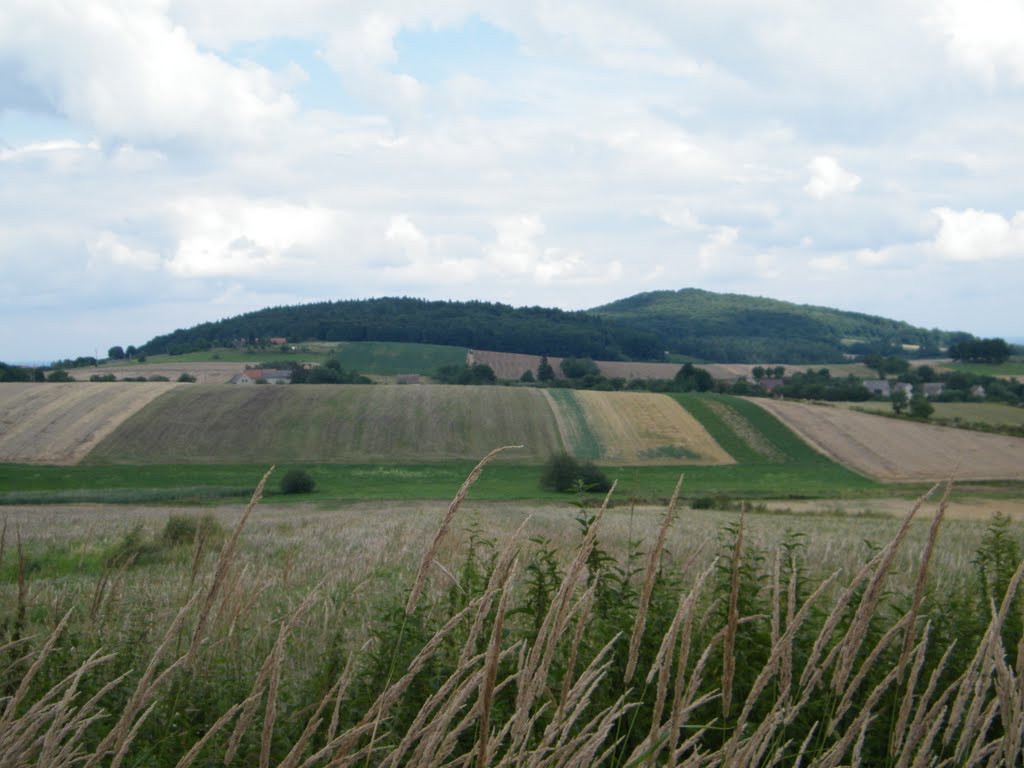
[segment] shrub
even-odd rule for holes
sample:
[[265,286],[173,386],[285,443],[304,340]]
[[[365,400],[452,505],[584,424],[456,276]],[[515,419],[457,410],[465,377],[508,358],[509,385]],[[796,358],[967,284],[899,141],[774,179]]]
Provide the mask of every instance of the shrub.
[[173,547],[186,544],[191,545],[194,541],[197,535],[204,540],[218,540],[223,538],[224,530],[220,523],[209,513],[200,517],[181,515],[171,515],[166,522],[161,535],[162,542],[168,546]]
[[187,372],[183,372],[177,379],[178,382],[183,383],[195,383],[197,380],[195,376]]
[[300,469],[291,469],[283,477],[281,483],[281,492],[285,494],[294,494],[309,493],[313,491],[315,487],[315,481],[307,471]]
[[567,453],[563,452],[550,455],[544,465],[541,477],[541,486],[548,490],[560,491],[577,490],[582,486],[583,490],[598,492],[606,492],[612,485],[602,470],[591,462],[582,463]]

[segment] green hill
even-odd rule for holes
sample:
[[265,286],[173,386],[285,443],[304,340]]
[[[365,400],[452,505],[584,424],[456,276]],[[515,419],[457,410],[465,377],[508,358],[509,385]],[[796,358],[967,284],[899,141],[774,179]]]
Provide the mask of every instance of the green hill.
[[720,362],[759,362],[776,361],[792,363],[841,362],[847,354],[899,353],[907,346],[914,347],[921,356],[937,356],[941,348],[966,335],[916,327],[904,322],[866,314],[810,305],[802,305],[761,297],[718,293],[689,288],[676,291],[655,291],[640,294],[592,309],[591,313],[618,324],[640,328],[656,333],[669,351],[705,360]]
[[478,301],[449,302],[402,298],[388,298],[331,302],[269,308],[159,336],[138,348],[140,353],[178,355],[209,348],[284,338],[294,341],[372,341],[442,345],[459,348],[604,360],[661,361],[666,352],[710,362],[770,362],[791,364],[841,362],[850,354],[901,354],[911,349],[921,356],[937,356],[943,346],[971,337],[967,334],[924,329],[899,321],[859,313],[734,294],[721,294],[691,288],[644,293],[586,311],[570,312],[544,307],[519,307]]

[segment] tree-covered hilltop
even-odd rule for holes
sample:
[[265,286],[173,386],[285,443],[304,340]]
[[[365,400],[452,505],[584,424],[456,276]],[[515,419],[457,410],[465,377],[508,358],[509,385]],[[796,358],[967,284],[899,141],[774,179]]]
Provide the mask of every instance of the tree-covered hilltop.
[[899,321],[858,313],[747,296],[687,289],[644,293],[590,310],[573,312],[536,306],[517,308],[503,304],[478,301],[432,301],[410,298],[384,298],[327,302],[269,308],[160,335],[137,349],[138,354],[170,354],[281,337],[294,341],[387,341],[437,344],[496,351],[606,360],[661,361],[667,352],[711,362],[785,362],[794,364],[840,362],[851,354],[906,355],[905,345],[912,346],[920,357],[938,356],[944,348],[974,340],[970,334],[924,329]]
[[919,328],[903,322],[860,313],[735,294],[724,294],[689,288],[676,291],[655,291],[640,294],[592,309],[592,313],[608,320],[658,333],[667,350],[709,361],[734,362],[783,361],[793,363],[818,362],[840,362],[847,354],[903,354],[904,344],[918,347],[917,354],[923,357],[938,356],[941,348],[971,337],[966,334]]
[[662,360],[664,348],[658,336],[632,324],[627,325],[586,312],[537,307],[515,308],[504,304],[476,301],[432,301],[410,298],[376,298],[273,307],[157,336],[137,350],[147,354],[172,354],[278,336],[294,340],[351,341],[389,341],[436,344],[499,351],[612,360]]

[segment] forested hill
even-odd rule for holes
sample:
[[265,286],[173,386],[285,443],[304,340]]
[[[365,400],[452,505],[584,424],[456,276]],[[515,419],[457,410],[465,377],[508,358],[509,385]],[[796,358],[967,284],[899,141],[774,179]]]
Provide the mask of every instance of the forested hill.
[[844,354],[898,353],[902,344],[920,347],[916,354],[923,357],[938,356],[940,348],[970,336],[966,334],[919,328],[903,322],[865,314],[749,296],[717,293],[689,288],[676,291],[657,291],[639,294],[589,311],[607,320],[656,333],[668,350],[708,361],[731,362],[783,361],[792,363],[841,361]]
[[542,307],[516,308],[502,304],[475,301],[463,302],[394,298],[338,301],[269,308],[157,336],[138,350],[146,354],[178,353],[256,339],[283,337],[291,340],[360,341],[394,341],[450,345],[487,350],[607,360],[662,360],[666,351],[713,362],[748,362],[823,363],[843,360],[844,353],[895,353],[905,344],[921,346],[921,355],[938,355],[938,349],[971,336],[913,327],[909,324],[869,315],[753,297],[688,289],[645,293],[587,311],[572,312]]
[[407,298],[382,298],[328,302],[269,308],[157,336],[138,350],[146,354],[178,353],[257,338],[284,337],[293,340],[358,341],[391,341],[439,344],[498,351],[611,360],[662,360],[664,348],[658,337],[633,323],[629,325],[588,313],[538,307],[516,308],[499,303],[435,301]]

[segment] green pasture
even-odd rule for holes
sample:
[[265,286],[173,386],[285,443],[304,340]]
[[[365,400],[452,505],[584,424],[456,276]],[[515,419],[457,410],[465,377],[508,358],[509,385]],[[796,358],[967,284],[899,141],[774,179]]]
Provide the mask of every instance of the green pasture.
[[[722,447],[740,464],[765,464],[765,457],[757,451],[758,444],[769,446],[772,454],[782,457],[785,465],[798,464],[821,466],[832,465],[845,472],[849,472],[812,449],[778,419],[752,401],[738,397],[708,393],[671,393],[673,398],[694,415]],[[710,403],[716,403],[727,407],[739,417],[739,425],[745,428],[744,433],[725,421],[710,407]]]
[[1001,364],[994,364],[959,362],[949,362],[941,364],[941,368],[984,376],[1007,376],[1024,377],[1024,359],[1016,357]]
[[363,374],[389,375],[410,374],[433,375],[439,367],[453,365],[465,365],[467,350],[461,347],[395,342],[345,342],[340,344],[334,356],[345,370],[355,370]]
[[[243,363],[264,362],[284,364],[292,362],[323,361],[339,344],[335,342],[306,342],[287,346],[294,347],[294,351],[281,352],[280,346],[273,346],[263,350],[255,349],[215,348],[208,350],[191,352],[177,355],[159,354],[147,356],[140,366],[204,362],[220,362]],[[131,360],[110,361],[110,365],[131,365]]]
[[[245,501],[269,465],[94,465],[64,466],[0,464],[0,504],[117,503],[180,503]],[[608,477],[618,481],[617,501],[668,499],[681,473],[685,475],[683,495],[688,498],[710,496],[789,499],[855,497],[876,495],[895,491],[829,462],[815,464],[735,465],[708,467],[648,466],[603,466]],[[473,462],[459,461],[444,463],[416,464],[284,464],[277,466],[268,486],[267,496],[277,501],[335,502],[339,501],[451,499],[474,466]],[[540,466],[496,462],[489,465],[473,488],[470,497],[479,500],[544,500],[565,499],[567,495],[543,490],[539,484]],[[285,496],[278,493],[280,479],[289,468],[306,468],[317,482],[312,494]]]

